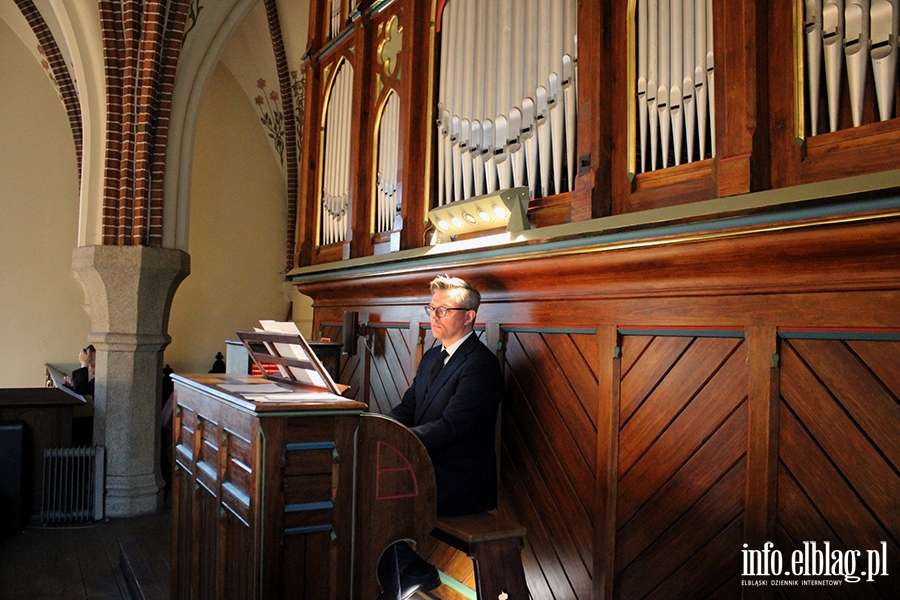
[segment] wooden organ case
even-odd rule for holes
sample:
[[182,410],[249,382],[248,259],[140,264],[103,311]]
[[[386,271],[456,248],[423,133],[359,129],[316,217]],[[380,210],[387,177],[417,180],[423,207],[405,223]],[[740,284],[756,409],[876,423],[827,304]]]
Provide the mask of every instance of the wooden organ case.
[[[389,411],[430,340],[423,312],[429,278],[446,273],[470,280],[485,295],[477,319],[502,357],[507,386],[503,412],[500,505],[529,530],[523,557],[528,590],[537,598],[727,597],[806,597],[808,589],[741,588],[740,551],[773,541],[788,553],[796,540],[859,539],[846,547],[869,547],[900,539],[896,505],[900,459],[892,449],[898,427],[897,347],[900,342],[900,129],[897,69],[900,7],[897,2],[806,1],[702,0],[673,3],[641,0],[482,2],[458,0],[316,3],[311,10],[300,201],[294,284],[315,302],[314,326],[326,337],[340,338],[343,312],[364,314],[371,337],[361,355],[345,361],[341,375],[372,408]],[[530,194],[527,230],[491,240],[492,231],[464,233],[445,245],[429,246],[428,211],[477,196],[491,160],[498,180],[509,172],[504,165],[543,135],[529,114],[563,135],[563,169],[541,163],[547,147],[527,183],[554,184]],[[507,54],[506,33],[550,50],[549,55],[528,42],[508,57],[560,61],[556,76],[528,86],[510,83],[523,103],[481,116],[456,100],[488,101],[471,60]],[[392,90],[400,101],[395,145],[400,164],[394,230],[372,230],[385,176],[380,145],[392,120],[378,116]],[[331,133],[325,117],[337,86],[329,78],[344,61],[354,67],[353,101],[334,104],[350,112],[353,140],[340,170],[322,159]],[[346,185],[347,211],[324,205],[322,183],[347,172]],[[674,387],[705,371],[702,397],[692,385],[684,397],[655,391],[669,378]],[[340,217],[336,230],[350,239],[333,241],[316,236],[324,214]],[[896,597],[897,577],[864,590],[861,584],[849,594]],[[382,258],[383,235],[400,236],[400,251]],[[505,124],[508,136],[484,140],[487,121]],[[672,430],[693,413],[709,424]],[[814,465],[833,475],[803,481]],[[844,403],[863,406],[855,423]],[[554,111],[565,113],[564,127],[554,127]],[[385,48],[399,68],[388,74]],[[714,411],[694,405],[701,398],[713,401]],[[880,476],[862,474],[876,464]]]
[[[427,453],[417,438],[403,426],[383,416],[365,413],[363,404],[289,378],[220,374],[173,376],[175,386],[172,598],[278,598],[293,599],[374,598],[379,589],[374,572],[382,550],[398,539],[422,540],[435,523],[434,475]],[[319,363],[275,354],[271,359],[284,367],[283,373],[310,368],[324,374]],[[271,349],[285,346],[272,342],[292,337],[257,333]]]

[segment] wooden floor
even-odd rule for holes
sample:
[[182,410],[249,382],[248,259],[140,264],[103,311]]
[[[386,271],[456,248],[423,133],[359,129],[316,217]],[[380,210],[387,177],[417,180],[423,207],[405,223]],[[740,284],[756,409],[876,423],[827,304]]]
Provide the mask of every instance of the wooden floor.
[[155,515],[123,519],[110,519],[91,526],[63,528],[43,528],[38,524],[31,525],[23,532],[0,537],[0,600],[82,600],[132,600],[127,576],[120,563],[120,541],[139,547],[150,557],[149,562],[135,566],[150,578],[144,598],[169,598],[168,580],[171,532],[171,512],[167,509]]
[[[44,528],[35,522],[23,532],[0,537],[0,600],[164,600],[170,598],[171,542],[171,509],[167,507],[156,515],[122,519],[112,519],[89,526],[61,528]],[[452,549],[430,538],[424,544],[425,556],[448,573],[472,585],[472,562]],[[461,594],[449,585],[443,585],[431,593],[414,595],[419,600],[463,600],[470,596]]]

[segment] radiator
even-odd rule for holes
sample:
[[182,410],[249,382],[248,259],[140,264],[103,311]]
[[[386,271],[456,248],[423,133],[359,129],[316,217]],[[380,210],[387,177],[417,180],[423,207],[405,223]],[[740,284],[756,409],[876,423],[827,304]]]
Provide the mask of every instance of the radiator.
[[104,468],[105,449],[101,446],[85,447],[53,448],[44,450],[42,503],[41,508],[41,520],[43,525],[53,525],[85,523],[103,520]]

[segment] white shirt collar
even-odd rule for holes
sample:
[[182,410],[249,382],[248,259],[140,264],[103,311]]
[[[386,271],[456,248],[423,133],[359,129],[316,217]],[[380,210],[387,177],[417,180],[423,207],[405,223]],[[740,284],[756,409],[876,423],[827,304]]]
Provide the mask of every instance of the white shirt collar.
[[445,360],[445,365],[449,360],[449,359],[469,336],[470,336],[475,332],[470,330],[470,332],[449,346],[444,346],[444,350],[447,352],[448,356]]

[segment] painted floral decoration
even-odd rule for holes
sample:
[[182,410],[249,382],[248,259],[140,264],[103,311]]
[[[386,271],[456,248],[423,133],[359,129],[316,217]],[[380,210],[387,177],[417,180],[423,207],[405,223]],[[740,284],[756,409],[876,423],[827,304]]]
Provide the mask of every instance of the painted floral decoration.
[[293,70],[290,72],[291,78],[291,86],[294,97],[295,124],[296,132],[297,160],[300,161],[302,143],[303,125],[303,116],[305,101],[305,76],[298,75],[298,71]]
[[255,102],[260,111],[260,119],[262,123],[267,130],[268,136],[273,143],[283,166],[284,162],[284,140],[285,136],[284,125],[284,121],[279,94],[275,91],[266,92],[266,83],[265,79],[261,78],[257,82],[257,87],[261,90],[261,94],[256,97]]

